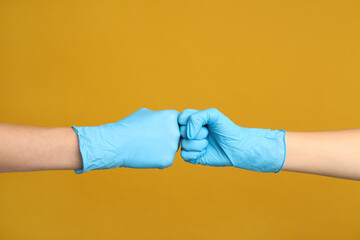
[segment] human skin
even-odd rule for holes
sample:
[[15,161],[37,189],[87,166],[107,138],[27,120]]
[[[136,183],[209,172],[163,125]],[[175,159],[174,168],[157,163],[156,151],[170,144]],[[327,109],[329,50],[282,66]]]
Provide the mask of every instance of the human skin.
[[[308,132],[288,132],[276,130],[255,128],[245,128],[236,124],[214,107],[200,111],[195,109],[186,109],[179,115],[178,120],[180,126],[182,141],[181,155],[185,161],[195,164],[217,167],[229,166],[262,172],[271,172],[286,171],[307,173],[342,178],[360,180],[360,129]],[[204,128],[208,129],[208,134],[198,138],[199,131]]]
[[30,171],[53,170],[71,170],[82,169],[82,162],[77,135],[71,128],[64,128],[62,127],[56,128],[34,127],[0,123],[0,172],[15,172]]
[[360,129],[350,129],[348,130],[322,131],[316,132],[287,132],[286,136],[287,152],[286,159],[282,171],[286,171],[306,173],[321,175],[340,178],[356,180],[360,180]]
[[[16,172],[50,170],[73,170],[82,169],[82,162],[77,135],[71,128],[53,128],[22,126],[4,123],[0,123],[0,172]],[[286,138],[287,152],[285,162],[282,171],[306,173],[328,176],[347,179],[360,180],[360,129],[352,129],[350,130],[344,130],[313,132],[286,132]]]

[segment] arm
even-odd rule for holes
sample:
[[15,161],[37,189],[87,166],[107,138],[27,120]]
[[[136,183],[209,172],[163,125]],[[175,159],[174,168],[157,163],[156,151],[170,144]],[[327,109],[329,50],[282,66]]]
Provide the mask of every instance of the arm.
[[315,132],[287,132],[286,136],[287,152],[285,163],[283,169],[285,171],[308,173],[336,177],[356,180],[360,180],[360,129],[355,129],[351,130],[344,130]]
[[181,154],[184,160],[191,163],[218,167],[229,166],[260,172],[279,172],[280,170],[315,174],[356,180],[360,180],[360,129],[317,132],[286,132],[282,130],[277,130],[241,127],[235,124],[218,110],[212,108],[202,111],[188,109],[183,111],[179,116],[182,149]]
[[0,123],[0,172],[38,171],[43,170],[74,170],[82,168],[82,162],[77,135],[71,128],[54,128],[34,127],[14,125],[10,124]]
[[77,173],[82,173],[91,170],[114,168],[118,167],[141,168],[154,168],[163,169],[172,165],[179,146],[180,134],[177,119],[179,113],[174,110],[153,111],[143,108],[117,122],[99,126],[64,128],[47,128],[22,126],[0,123],[0,172],[36,171],[41,170],[73,170]]

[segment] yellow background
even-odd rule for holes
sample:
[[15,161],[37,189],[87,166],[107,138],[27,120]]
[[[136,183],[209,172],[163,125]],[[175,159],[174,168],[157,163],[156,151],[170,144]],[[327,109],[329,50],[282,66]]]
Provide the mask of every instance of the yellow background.
[[[0,121],[17,124],[43,126],[98,125],[116,121],[143,107],[157,110],[216,107],[241,126],[303,131],[359,128],[360,76],[360,1],[352,1],[183,1],[32,1],[0,1]],[[177,153],[174,165],[166,170],[116,169],[90,172],[80,175],[65,171],[0,174],[0,239],[270,239],[360,239],[360,187],[359,182],[293,173],[263,174],[232,168],[213,168],[186,164]]]

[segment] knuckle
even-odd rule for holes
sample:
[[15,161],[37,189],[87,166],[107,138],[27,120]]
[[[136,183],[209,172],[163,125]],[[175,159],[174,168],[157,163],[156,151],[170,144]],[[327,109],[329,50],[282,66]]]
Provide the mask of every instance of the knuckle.
[[169,167],[173,165],[173,158],[171,157],[166,157],[168,158],[163,159],[160,164],[160,168],[163,168],[161,169]]
[[180,138],[180,130],[178,126],[175,126],[172,132],[173,141],[176,142],[177,145]]
[[179,112],[176,110],[165,110],[168,114],[177,118],[179,116]]
[[187,158],[186,154],[187,153],[183,150],[182,149],[180,154],[183,159],[186,159]]
[[174,140],[173,144],[173,148],[172,148],[174,152],[174,156],[178,150],[180,146],[180,136],[179,136]]
[[214,108],[209,108],[208,110],[213,113],[219,113],[220,111],[218,109]]
[[181,142],[182,149],[187,150],[190,144],[189,140],[187,139],[182,139]]
[[180,113],[177,117],[177,121],[180,125],[182,121],[182,113]]
[[174,158],[173,157],[169,157],[165,162],[165,166],[168,167],[172,166],[174,161]]
[[185,136],[186,134],[186,126],[180,126],[179,130],[181,134]]

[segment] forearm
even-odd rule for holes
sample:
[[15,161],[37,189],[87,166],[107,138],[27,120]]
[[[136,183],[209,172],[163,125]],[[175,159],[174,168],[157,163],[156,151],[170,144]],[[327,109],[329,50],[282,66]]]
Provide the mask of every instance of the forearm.
[[82,168],[82,160],[78,143],[77,134],[70,128],[52,128],[34,127],[14,125],[10,124],[0,123],[0,172],[38,171],[43,170],[73,170]]
[[287,154],[283,170],[288,171],[307,173],[329,176],[349,179],[360,180],[360,129],[354,129],[352,130],[344,130],[317,132],[287,132],[286,136]]

